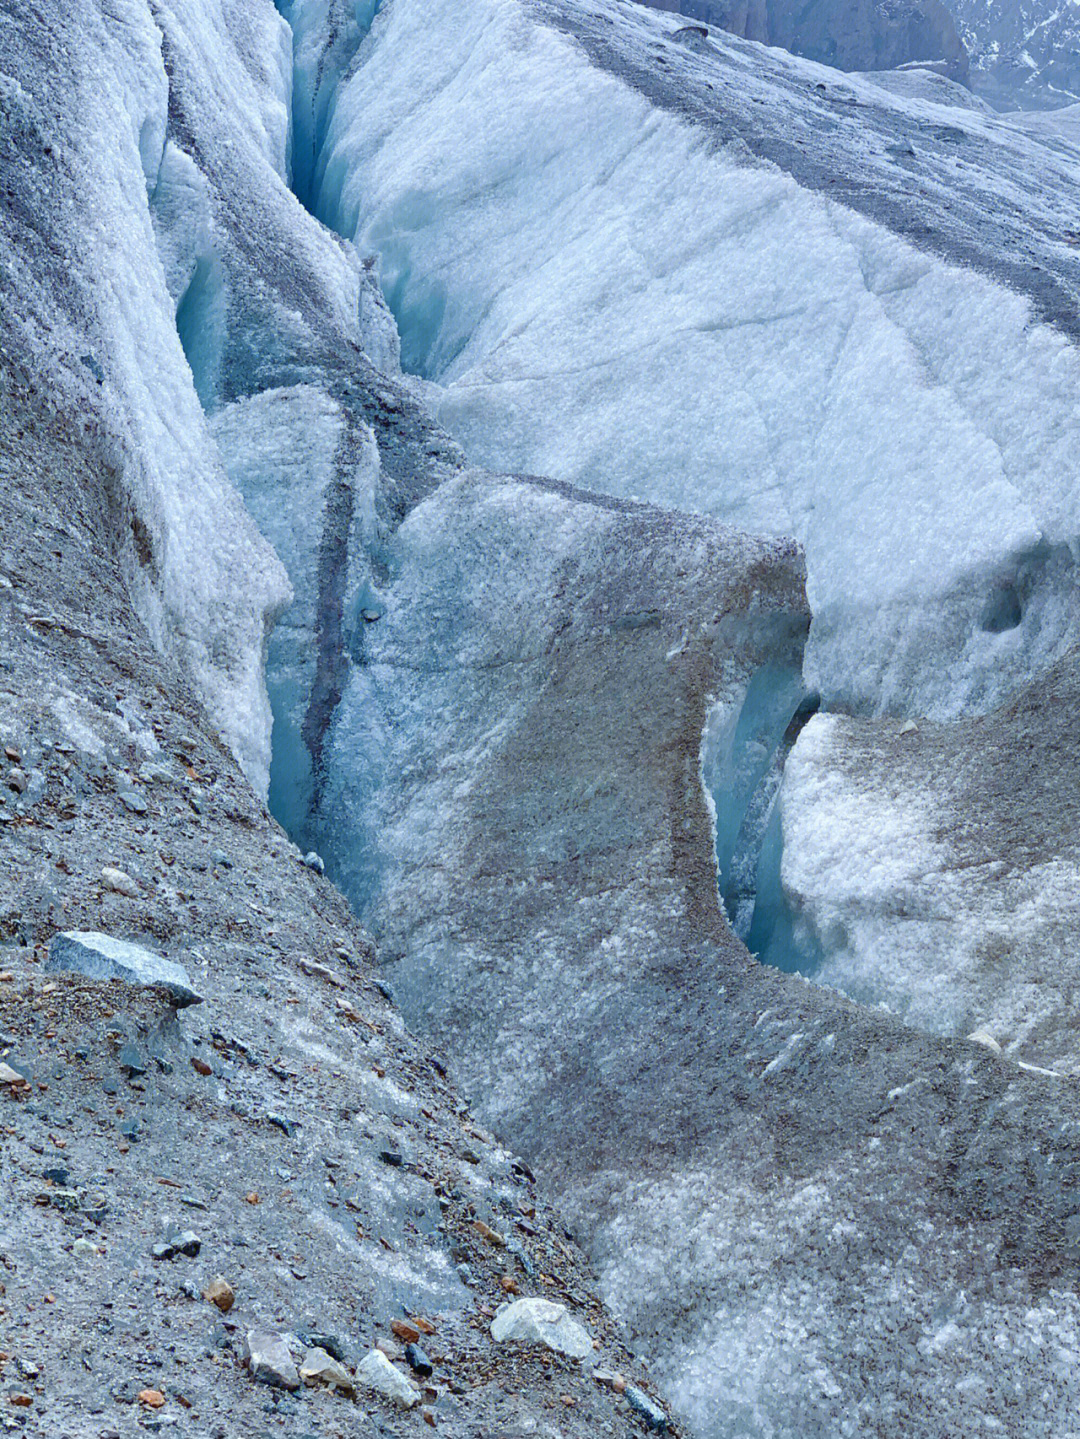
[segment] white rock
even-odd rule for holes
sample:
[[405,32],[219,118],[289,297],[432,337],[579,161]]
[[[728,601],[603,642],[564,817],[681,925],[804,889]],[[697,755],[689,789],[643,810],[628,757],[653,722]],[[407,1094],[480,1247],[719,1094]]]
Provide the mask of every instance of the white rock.
[[556,1352],[575,1358],[585,1358],[593,1353],[593,1343],[588,1333],[578,1322],[571,1318],[565,1306],[542,1298],[535,1297],[521,1299],[501,1307],[491,1325],[491,1335],[498,1342],[515,1340],[528,1343],[539,1343]]
[[337,1390],[349,1397],[355,1396],[355,1383],[346,1368],[319,1346],[309,1349],[299,1369],[301,1379],[309,1386],[323,1386]]
[[93,979],[107,980],[118,978],[137,985],[163,985],[170,991],[178,1008],[201,1002],[185,969],[179,964],[140,946],[101,933],[73,931],[55,935],[50,943],[45,969],[49,972],[75,972]]
[[138,896],[138,887],[133,878],[123,870],[107,866],[101,870],[101,880],[106,889],[133,898]]
[[380,1350],[372,1349],[357,1367],[357,1378],[369,1387],[409,1409],[420,1402],[420,1393],[417,1387],[399,1370],[392,1364]]
[[978,1028],[967,1036],[968,1041],[977,1044],[990,1050],[997,1055],[1002,1053],[1001,1045],[985,1028]]

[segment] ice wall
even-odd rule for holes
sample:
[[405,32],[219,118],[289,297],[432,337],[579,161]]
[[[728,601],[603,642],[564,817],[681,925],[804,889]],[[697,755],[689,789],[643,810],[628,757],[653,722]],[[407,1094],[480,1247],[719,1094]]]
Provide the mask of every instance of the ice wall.
[[700,780],[700,737],[708,706],[734,707],[762,671],[796,673],[807,626],[801,557],[790,542],[753,541],[714,522],[598,497],[552,483],[472,474],[450,481],[412,511],[389,544],[380,618],[364,628],[364,648],[334,717],[319,823],[338,878],[376,928],[397,996],[414,1020],[434,1027],[489,1115],[535,1153],[551,1151],[544,1094],[550,1085],[592,1111],[598,1090],[619,1084],[636,1013],[676,1000],[664,993],[671,956],[683,951],[708,969],[708,943],[741,952],[721,919],[708,818]]
[[727,918],[739,939],[763,961],[789,971],[813,974],[820,963],[820,945],[807,924],[796,925],[780,873],[784,840],[782,789],[788,756],[803,728],[819,707],[819,696],[806,691],[800,664],[785,666],[765,664],[751,676],[745,688],[711,710],[705,728],[702,747],[702,780],[713,812],[719,891]]
[[[313,97],[303,86],[303,34],[298,34],[295,63],[291,28],[269,2],[168,0],[155,8],[169,86],[168,133],[149,207],[160,265],[175,311],[175,331],[224,468],[287,569],[294,594],[268,639],[266,670],[274,727],[269,793],[272,810],[298,840],[308,835],[319,788],[325,735],[348,674],[371,564],[382,531],[461,460],[397,381],[397,332],[372,274],[351,247],[312,218],[288,187]],[[318,16],[331,27],[339,12],[323,7]]]
[[[483,0],[467,9],[397,0],[380,15],[333,105],[318,212],[378,258],[383,287],[401,328],[403,364],[436,384],[438,412],[475,460],[722,516],[749,530],[797,535],[806,544],[815,621],[807,677],[828,705],[944,715],[990,706],[1062,652],[1078,610],[1072,563],[1079,526],[1072,475],[1080,458],[1077,355],[1061,334],[1032,320],[1030,304],[983,274],[945,262],[723,142],[727,91],[710,122],[661,109],[515,0]],[[666,42],[668,17],[651,16],[641,35],[670,70],[683,63],[681,47]],[[1027,596],[1005,624],[984,623],[990,598],[1004,585]],[[790,110],[808,150],[821,143],[817,118]],[[875,91],[916,127],[926,116]]]
[[168,288],[185,263],[174,253],[159,259],[149,203],[162,174],[177,206],[179,190],[189,178],[165,147],[169,90],[158,28],[143,0],[120,0],[105,17],[99,7],[76,0],[47,25],[27,25],[5,13],[13,44],[0,50],[0,99],[4,112],[6,201],[0,212],[4,264],[0,272],[0,308],[5,348],[34,365],[37,385],[51,389],[110,469],[109,523],[137,609],[158,645],[184,663],[216,722],[257,788],[265,785],[270,755],[270,717],[263,680],[265,630],[289,594],[284,573],[229,484],[210,439],[177,329],[175,297]]

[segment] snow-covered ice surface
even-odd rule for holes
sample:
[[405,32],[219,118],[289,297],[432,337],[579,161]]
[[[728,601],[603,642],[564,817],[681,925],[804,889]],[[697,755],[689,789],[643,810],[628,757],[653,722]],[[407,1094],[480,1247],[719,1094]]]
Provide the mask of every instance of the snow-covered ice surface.
[[[1065,238],[1080,167],[984,114],[913,99],[718,35],[691,51],[678,41],[679,19],[626,6],[483,0],[467,10],[398,0],[381,11],[332,107],[317,212],[377,259],[384,288],[401,330],[404,366],[438,384],[437,411],[476,461],[719,515],[750,530],[795,535],[806,544],[815,621],[807,674],[829,703],[895,712],[985,709],[1062,652],[1077,614],[1073,548],[1080,526],[1072,475],[1080,461],[1079,359],[1062,332],[1033,320],[1032,302],[998,283],[1016,275],[1015,236],[1034,254],[1053,253],[1034,312],[1053,319],[1052,285],[1075,293],[1077,262]],[[1004,632],[987,611],[1002,584],[1025,590],[1019,621]],[[878,214],[853,191],[875,187]]]

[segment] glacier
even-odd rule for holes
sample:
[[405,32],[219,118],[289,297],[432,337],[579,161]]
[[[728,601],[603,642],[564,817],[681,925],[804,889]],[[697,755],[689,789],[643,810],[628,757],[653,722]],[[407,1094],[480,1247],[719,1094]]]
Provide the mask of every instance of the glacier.
[[[794,535],[806,545],[814,623],[807,677],[830,706],[944,717],[999,703],[1030,672],[1061,657],[1076,619],[1075,498],[1067,479],[1077,464],[1076,353],[1065,337],[961,253],[941,264],[923,247],[748,155],[729,121],[730,93],[748,67],[744,47],[724,36],[687,57],[677,16],[633,17],[634,6],[616,7],[608,45],[620,60],[651,50],[691,91],[713,96],[711,116],[672,115],[561,32],[509,0],[484,0],[463,17],[413,2],[382,10],[337,98],[328,130],[316,213],[376,258],[384,291],[400,325],[403,366],[432,384],[436,413],[474,459],[493,468],[545,474],[594,489],[714,514],[751,531]],[[893,98],[891,113],[916,143],[947,129],[942,181],[970,164],[959,155],[1017,146],[1017,134],[987,115]],[[846,115],[829,106],[830,127],[855,132],[848,148],[881,144],[863,111],[889,104],[882,89],[852,78]],[[803,65],[801,97],[763,97],[810,149],[817,116],[806,102],[829,73]],[[1019,620],[1005,632],[981,622],[992,594],[1006,584],[1029,589]],[[1077,181],[1071,156],[1058,197]],[[582,5],[576,13],[604,19],[604,7]]]
[[[1032,1437],[1076,1431],[1079,1118],[1070,1075],[1074,848],[1060,779],[1069,764],[1076,618],[1077,268],[1070,227],[1080,155],[1068,136],[995,118],[937,79],[846,75],[617,0],[340,3],[320,0],[115,0],[107,16],[79,0],[43,24],[0,5],[19,75],[4,73],[3,348],[86,417],[86,441],[115,472],[116,544],[137,609],[294,839],[315,848],[378,940],[387,978],[410,1024],[438,1041],[483,1118],[530,1163],[595,1262],[604,1293],[680,1420],[703,1439],[993,1431]],[[1029,758],[1025,807],[1013,791],[1018,741]],[[964,1038],[988,1028],[1005,1053]]]
[[[257,787],[265,787],[269,764],[271,719],[262,673],[267,629],[290,596],[285,573],[228,482],[211,439],[177,332],[174,301],[158,256],[149,200],[163,166],[174,192],[183,185],[165,156],[169,86],[161,50],[161,34],[145,4],[120,2],[108,18],[93,5],[76,3],[39,26],[20,26],[5,12],[5,55],[20,58],[13,74],[4,64],[1,85],[7,122],[3,170],[9,198],[0,211],[5,262],[0,277],[6,339],[4,362],[20,367],[34,389],[54,389],[81,419],[84,441],[111,471],[118,549],[137,611],[156,642],[186,666],[218,725]],[[50,103],[47,77],[61,69],[67,74],[65,104]],[[178,256],[168,264],[173,277],[184,262]]]

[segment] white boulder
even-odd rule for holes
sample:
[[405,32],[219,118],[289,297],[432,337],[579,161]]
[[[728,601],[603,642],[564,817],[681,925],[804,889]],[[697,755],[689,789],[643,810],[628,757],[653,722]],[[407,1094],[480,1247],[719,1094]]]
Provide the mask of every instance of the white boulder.
[[371,1388],[407,1408],[411,1408],[420,1402],[420,1391],[379,1349],[372,1349],[357,1367],[357,1378]]
[[593,1354],[593,1342],[585,1328],[572,1318],[565,1306],[539,1297],[520,1299],[501,1307],[491,1325],[491,1335],[496,1342],[517,1341],[527,1343],[539,1343],[556,1352],[578,1360]]

